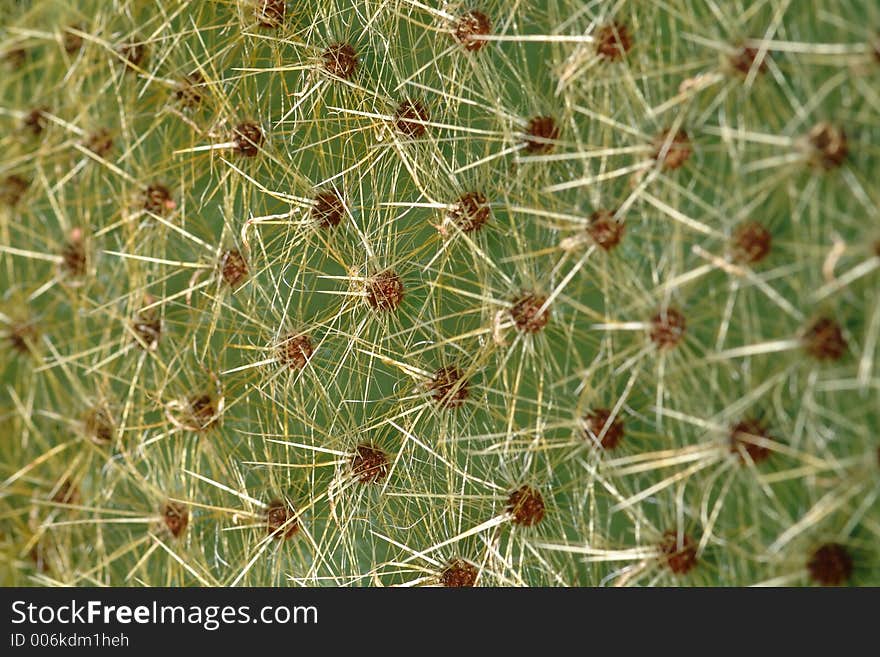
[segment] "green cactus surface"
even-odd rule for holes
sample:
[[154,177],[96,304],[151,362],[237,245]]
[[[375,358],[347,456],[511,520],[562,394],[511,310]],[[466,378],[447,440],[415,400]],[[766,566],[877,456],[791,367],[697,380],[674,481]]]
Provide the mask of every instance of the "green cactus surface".
[[880,584],[880,7],[865,0],[0,0],[0,584],[34,586],[863,586]]

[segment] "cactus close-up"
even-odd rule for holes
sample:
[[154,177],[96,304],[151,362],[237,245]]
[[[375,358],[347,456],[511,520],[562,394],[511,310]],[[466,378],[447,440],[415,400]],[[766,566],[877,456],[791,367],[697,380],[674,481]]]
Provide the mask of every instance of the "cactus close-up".
[[0,586],[322,587],[877,586],[880,572],[880,3],[863,0],[0,0]]

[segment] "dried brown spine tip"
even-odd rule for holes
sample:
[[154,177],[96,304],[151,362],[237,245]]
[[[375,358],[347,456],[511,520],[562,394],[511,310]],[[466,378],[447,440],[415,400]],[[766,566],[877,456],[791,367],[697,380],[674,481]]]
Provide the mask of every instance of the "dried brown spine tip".
[[187,402],[190,424],[198,431],[206,431],[219,423],[219,411],[211,394],[204,393],[194,395],[189,398]]
[[478,576],[478,570],[476,566],[460,558],[454,558],[447,563],[440,576],[440,582],[444,587],[453,588],[465,588],[475,586],[476,580]]
[[765,52],[756,66],[760,52],[759,49],[748,46],[741,46],[728,56],[728,61],[731,68],[735,71],[743,75],[748,75],[753,70],[760,74],[767,70],[767,62],[769,58],[769,53]]
[[827,122],[820,122],[814,126],[807,135],[807,141],[809,149],[809,161],[813,166],[825,170],[832,170],[843,165],[849,154],[849,149],[847,135],[843,128],[839,128]]
[[597,245],[605,251],[609,251],[615,248],[622,240],[625,228],[624,224],[614,218],[615,210],[602,210],[594,211],[590,216],[587,231],[590,236]]
[[663,169],[668,170],[675,170],[681,168],[689,159],[693,152],[689,135],[685,130],[679,129],[673,134],[670,129],[662,132],[654,140],[652,159],[660,161]]
[[65,479],[58,484],[51,499],[55,503],[59,504],[72,505],[78,504],[80,499],[80,492],[77,486],[70,479]]
[[651,340],[660,349],[670,349],[677,346],[683,338],[687,329],[687,323],[683,314],[674,308],[667,308],[660,311],[652,317],[649,335]]
[[259,154],[264,140],[264,135],[261,127],[256,122],[250,121],[245,121],[240,123],[234,128],[232,140],[235,150],[241,155],[245,157],[253,157]]
[[761,224],[754,221],[748,221],[740,224],[735,228],[731,237],[731,248],[733,261],[741,263],[752,264],[760,262],[769,254],[772,244],[772,234]]
[[175,96],[182,105],[187,108],[193,108],[200,104],[205,93],[204,89],[205,79],[203,75],[200,71],[196,70],[184,77],[184,79],[178,82],[175,92]]
[[247,261],[240,251],[236,249],[231,249],[224,252],[220,261],[222,280],[234,290],[241,286],[249,276],[249,269]]
[[300,370],[304,368],[310,359],[313,353],[313,349],[311,341],[308,335],[302,334],[292,334],[282,339],[278,347],[278,358],[282,364],[286,365],[292,370]]
[[267,533],[277,539],[288,539],[294,536],[299,530],[299,522],[294,509],[290,504],[278,499],[274,499],[269,502],[265,510]]
[[106,445],[112,442],[116,434],[116,428],[114,419],[111,413],[106,406],[100,404],[91,408],[85,415],[83,424],[85,436],[94,443],[100,445]]
[[117,50],[118,54],[125,60],[126,66],[132,69],[139,67],[145,62],[147,54],[147,48],[145,44],[138,42],[132,42],[121,45]]
[[551,116],[537,116],[530,119],[527,125],[524,139],[525,151],[530,154],[546,154],[551,153],[555,146],[555,141],[560,137],[560,129],[555,119]]
[[848,345],[840,325],[833,319],[826,317],[819,317],[806,330],[802,338],[803,347],[808,355],[819,361],[837,361],[847,353]]
[[176,208],[176,204],[171,195],[171,193],[166,186],[159,184],[154,184],[147,187],[144,193],[144,209],[151,213],[161,216],[165,216]]
[[729,450],[738,456],[741,462],[746,463],[745,452],[750,460],[757,465],[766,460],[770,455],[771,451],[767,446],[757,443],[772,440],[764,423],[755,418],[748,418],[737,423],[730,429],[729,442]]
[[27,114],[23,120],[23,126],[35,136],[39,136],[48,124],[47,115],[50,109],[46,106],[42,106],[31,109]]
[[594,40],[597,54],[601,57],[610,61],[618,60],[624,57],[631,49],[633,45],[633,40],[627,25],[620,22],[613,22],[601,26],[595,31]]
[[478,37],[489,35],[491,31],[491,21],[485,13],[477,10],[469,10],[460,15],[455,24],[453,34],[453,38],[464,47],[465,50],[473,52],[480,50],[488,44],[487,40],[481,39]]
[[35,348],[39,340],[40,335],[36,324],[32,321],[27,321],[23,322],[15,322],[10,325],[5,332],[5,336],[9,343],[11,348],[16,352],[23,355],[29,354],[33,348]]
[[62,44],[65,51],[68,55],[73,55],[81,49],[83,45],[83,39],[80,35],[73,32],[72,30],[83,31],[82,26],[69,26],[64,29],[64,33],[62,37]]
[[184,504],[168,500],[164,506],[162,514],[164,523],[173,537],[178,538],[185,530],[188,525],[189,519],[189,514],[188,507]]
[[286,4],[284,0],[256,0],[256,5],[254,9],[256,19],[259,25],[266,28],[275,29],[282,26],[284,22],[286,10]]
[[389,472],[390,466],[388,458],[384,451],[371,445],[362,443],[357,446],[350,462],[351,472],[358,481],[365,484],[372,483],[380,483],[385,480]]
[[461,406],[469,396],[469,383],[461,369],[455,366],[443,366],[436,371],[428,386],[438,404],[448,408]]
[[677,575],[684,575],[693,569],[697,564],[697,549],[692,539],[687,535],[682,536],[680,543],[676,532],[672,530],[665,532],[659,546],[663,561],[670,571]]
[[337,192],[330,190],[325,190],[317,193],[314,198],[314,202],[311,209],[311,216],[313,221],[323,228],[330,228],[339,225],[346,212],[345,203],[341,197]]
[[848,550],[844,545],[837,543],[828,543],[821,546],[814,551],[807,562],[807,569],[812,581],[822,586],[838,586],[846,583],[852,575],[853,569],[853,560]]
[[454,205],[450,207],[447,213],[447,219],[456,225],[462,232],[469,233],[477,231],[485,225],[491,219],[491,209],[485,195],[480,192],[472,191],[461,196]]
[[429,113],[427,107],[421,100],[415,99],[408,99],[401,102],[396,109],[394,113],[394,124],[397,132],[406,137],[412,139],[419,138],[425,135],[427,131],[427,125],[424,124],[429,120]]
[[515,524],[523,526],[532,526],[541,522],[545,514],[545,504],[540,491],[528,485],[524,485],[512,492],[509,496],[506,511],[512,515],[511,521]]
[[[154,349],[158,344],[161,337],[162,329],[162,323],[158,307],[152,307],[139,309],[132,321],[132,329],[135,335],[135,339],[137,343],[141,348]],[[155,298],[149,295],[144,298],[144,306],[149,306],[155,302]]]
[[525,292],[515,299],[509,312],[518,330],[527,333],[536,333],[542,330],[550,320],[551,308],[547,296],[531,292]]
[[0,201],[5,205],[12,207],[16,206],[24,196],[30,186],[30,182],[23,177],[17,174],[11,174],[3,179],[0,185]]
[[353,46],[347,43],[334,43],[327,47],[322,54],[323,68],[325,71],[335,77],[345,80],[351,79],[357,71],[359,64],[358,56]]
[[68,241],[63,247],[60,254],[61,258],[60,268],[69,277],[75,279],[79,279],[84,277],[88,270],[88,258],[82,229],[78,228],[73,228],[70,233],[70,237]]
[[24,48],[18,47],[19,48],[14,48],[7,51],[2,55],[9,68],[14,69],[18,69],[25,65],[28,53]]
[[625,430],[623,421],[618,415],[609,423],[611,416],[611,410],[607,408],[598,408],[590,411],[584,418],[584,425],[589,440],[594,441],[606,450],[614,450],[624,438]]
[[393,311],[399,307],[404,297],[404,285],[399,275],[393,270],[386,270],[378,273],[369,278],[366,285],[366,299],[368,304],[377,311]]
[[103,128],[101,128],[88,135],[83,145],[89,150],[99,157],[104,158],[109,154],[113,146],[113,138],[109,131]]

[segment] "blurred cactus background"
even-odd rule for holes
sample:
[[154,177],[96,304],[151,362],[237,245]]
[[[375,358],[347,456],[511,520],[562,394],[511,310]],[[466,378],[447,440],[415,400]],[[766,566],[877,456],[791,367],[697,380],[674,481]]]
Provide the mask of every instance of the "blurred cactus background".
[[0,384],[0,583],[5,585],[294,586],[602,586],[879,585],[880,581],[880,5],[868,0],[0,0]]

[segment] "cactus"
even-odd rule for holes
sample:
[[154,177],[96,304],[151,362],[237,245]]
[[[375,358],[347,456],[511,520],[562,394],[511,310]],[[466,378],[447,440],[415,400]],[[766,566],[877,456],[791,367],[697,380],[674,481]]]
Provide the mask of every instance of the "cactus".
[[880,192],[875,181],[880,161],[880,10],[869,0],[731,2],[348,0],[189,2],[23,0],[4,3],[0,247],[2,357],[0,531],[3,585],[325,586],[877,585],[880,527],[880,371]]

